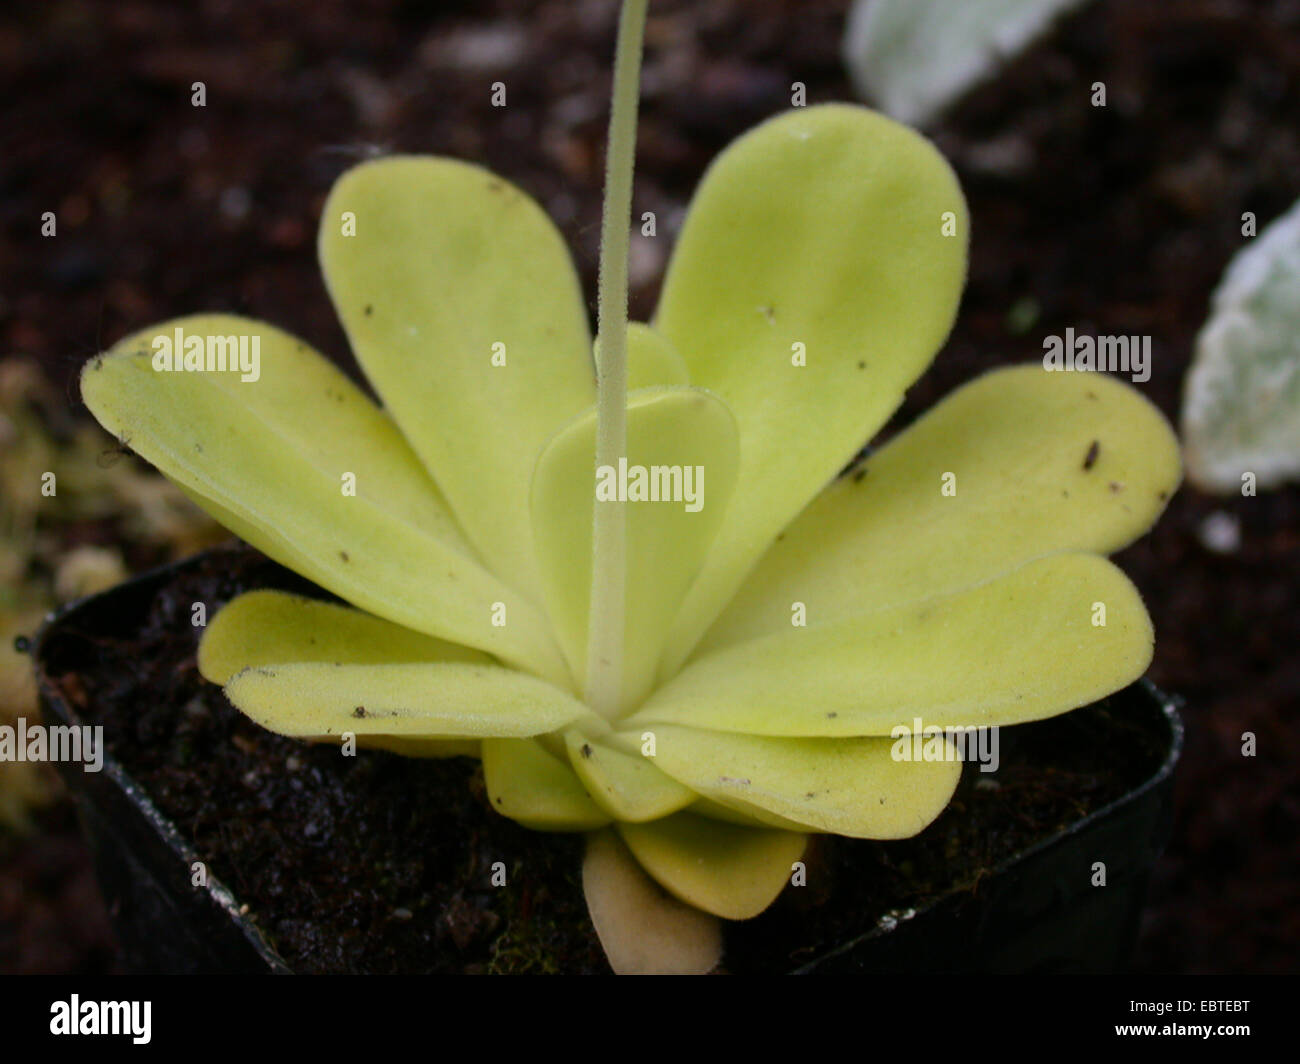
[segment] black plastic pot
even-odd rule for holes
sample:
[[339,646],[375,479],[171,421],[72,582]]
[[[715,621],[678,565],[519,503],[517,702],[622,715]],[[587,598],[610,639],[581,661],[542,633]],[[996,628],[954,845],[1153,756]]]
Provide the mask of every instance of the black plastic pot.
[[[1167,755],[1148,779],[1119,799],[1082,818],[992,870],[974,893],[959,890],[919,910],[892,914],[873,929],[798,969],[799,974],[862,972],[1110,973],[1124,969],[1135,943],[1150,873],[1165,847],[1173,820],[1173,774],[1182,750],[1184,729],[1175,700],[1144,679],[1115,696],[1163,734]],[[1105,885],[1093,885],[1098,864],[1104,865]]]
[[[1173,772],[1182,748],[1183,728],[1174,701],[1146,681],[1140,681],[1111,699],[1140,730],[1153,753],[1147,778],[1121,797],[1027,848],[980,877],[978,885],[956,888],[917,910],[864,915],[858,931],[797,969],[798,973],[879,972],[1112,972],[1123,968],[1134,943],[1149,874],[1166,841],[1171,824]],[[290,970],[252,920],[240,900],[209,872],[205,888],[194,887],[191,868],[202,858],[112,755],[106,755],[101,773],[85,773],[77,763],[59,766],[74,798],[93,856],[98,878],[129,969],[156,972],[286,973]],[[50,650],[69,632],[79,639],[117,632],[139,614],[139,603],[165,592],[170,581],[201,557],[143,575],[104,594],[71,605],[47,621],[33,647],[44,714],[50,724],[88,724],[69,704],[50,666]],[[1092,886],[1095,863],[1105,865],[1105,886]],[[302,583],[282,570],[285,587]]]

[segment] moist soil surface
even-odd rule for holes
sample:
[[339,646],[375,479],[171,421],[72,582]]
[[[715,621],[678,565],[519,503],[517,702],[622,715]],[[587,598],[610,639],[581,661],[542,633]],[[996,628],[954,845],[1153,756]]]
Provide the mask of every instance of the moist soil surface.
[[[49,0],[0,12],[0,348],[38,358],[76,406],[75,375],[82,362],[129,332],[178,314],[228,309],[278,323],[350,368],[347,345],[325,294],[311,247],[322,202],[336,175],[371,152],[440,152],[484,163],[536,196],[562,229],[593,299],[613,5],[585,0],[394,0],[175,4],[172,0]],[[1300,194],[1300,6],[1293,0],[1092,0],[928,130],[959,173],[974,223],[969,284],[952,338],[907,398],[887,436],[971,376],[998,365],[1041,359],[1043,337],[1065,332],[1153,336],[1152,378],[1138,387],[1172,419],[1212,288],[1242,241],[1241,213],[1254,212],[1262,229]],[[1186,698],[1187,748],[1179,773],[1174,837],[1156,873],[1134,964],[1139,971],[1246,972],[1293,970],[1300,951],[1300,719],[1300,488],[1218,500],[1184,486],[1152,533],[1117,559],[1142,591],[1158,633],[1151,679]],[[676,222],[710,158],[755,122],[788,106],[792,81],[806,84],[809,102],[854,98],[838,53],[847,0],[655,0],[647,50],[635,211],[656,210],[663,239],[634,245],[632,313],[651,313]],[[113,967],[113,947],[67,807],[47,812],[40,832],[0,847],[0,971],[97,971]],[[1200,530],[1218,509],[1240,521],[1240,546],[1225,553],[1207,549]],[[41,212],[58,211],[59,238],[41,238]],[[490,82],[507,81],[509,107],[491,107]],[[207,83],[207,108],[190,105],[193,81]],[[1108,85],[1108,107],[1090,106],[1093,82]],[[1256,757],[1241,756],[1244,733],[1257,737]],[[110,534],[88,526],[80,542]],[[1019,806],[1002,827],[1017,831]],[[245,743],[274,742],[249,731]]]
[[[75,614],[48,636],[40,654],[44,669],[65,702],[87,723],[104,725],[107,748],[242,904],[291,968],[303,972],[599,972],[607,969],[587,916],[580,883],[581,838],[525,830],[490,810],[478,762],[467,758],[423,762],[371,750],[344,757],[335,745],[307,745],[269,733],[244,717],[196,669],[199,629],[191,623],[193,602],[204,602],[210,615],[242,589],[276,587],[320,595],[312,586],[248,548],[232,546],[176,568],[168,581],[125,591],[99,609]],[[957,796],[939,819],[914,839],[885,844],[819,836],[807,855],[808,885],[788,888],[769,911],[753,921],[728,926],[725,964],[733,970],[789,971],[873,928],[880,918],[956,893],[974,901],[984,877],[1026,848],[1120,797],[1152,775],[1167,753],[1162,733],[1105,701],[1064,717],[1003,731],[998,772],[983,774],[968,763]],[[508,870],[505,888],[491,885],[496,861]]]

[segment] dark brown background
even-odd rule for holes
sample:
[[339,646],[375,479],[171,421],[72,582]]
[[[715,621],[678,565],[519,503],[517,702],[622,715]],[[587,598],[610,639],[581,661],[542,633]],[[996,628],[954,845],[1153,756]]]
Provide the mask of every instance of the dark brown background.
[[[228,309],[278,322],[348,364],[344,339],[326,298],[314,258],[315,220],[333,177],[370,151],[445,152],[487,164],[534,194],[562,226],[593,296],[604,127],[615,5],[609,0],[538,0],[534,2],[49,0],[0,15],[0,354],[35,355],[76,406],[75,373],[85,359],[129,331],[175,314]],[[958,170],[971,203],[974,231],[970,284],[954,336],[898,415],[901,424],[971,375],[996,364],[1041,358],[1043,336],[1065,330],[1153,335],[1153,376],[1142,390],[1176,419],[1181,384],[1212,287],[1241,240],[1240,213],[1250,209],[1264,225],[1300,197],[1300,4],[1295,0],[1096,0],[968,99],[931,132]],[[1300,554],[1300,490],[1292,487],[1250,499],[1215,500],[1184,487],[1154,532],[1120,559],[1144,592],[1158,631],[1153,679],[1186,697],[1189,735],[1173,843],[1157,874],[1135,965],[1146,971],[1294,971],[1300,943],[1297,895],[1300,754],[1297,571]],[[653,0],[639,147],[636,209],[658,211],[662,235],[634,260],[633,312],[644,319],[652,310],[671,226],[711,156],[754,122],[788,105],[791,81],[806,82],[810,102],[852,97],[838,54],[846,0]],[[98,971],[113,967],[112,946],[67,809],[44,815],[45,832],[0,854],[0,971]],[[1209,553],[1197,537],[1202,520],[1217,508],[1241,518],[1242,547],[1228,556]],[[40,213],[58,211],[59,237],[40,237]],[[507,83],[509,107],[490,107],[490,82]],[[1092,82],[1107,83],[1109,107],[1089,105]],[[1258,757],[1240,757],[1241,733],[1257,733]],[[190,106],[191,82],[207,83],[207,108]]]

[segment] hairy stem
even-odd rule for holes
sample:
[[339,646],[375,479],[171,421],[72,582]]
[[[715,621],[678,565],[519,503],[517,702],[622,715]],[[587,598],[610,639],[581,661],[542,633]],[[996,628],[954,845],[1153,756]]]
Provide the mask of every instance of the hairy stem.
[[[629,234],[642,44],[648,0],[624,0],[619,25],[606,162],[606,173],[599,268],[596,361],[598,390],[597,413],[596,467],[617,465],[626,452],[626,356]],[[593,476],[593,557],[590,605],[586,689],[587,705],[608,718],[617,713],[621,693],[625,619],[626,533],[624,501],[595,502]]]

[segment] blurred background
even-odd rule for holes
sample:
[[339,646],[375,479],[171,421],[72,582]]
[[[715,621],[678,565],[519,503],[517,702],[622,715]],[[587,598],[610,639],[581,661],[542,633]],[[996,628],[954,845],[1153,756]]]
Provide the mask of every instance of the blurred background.
[[[318,213],[334,177],[361,158],[385,152],[445,153],[485,164],[531,192],[564,230],[594,304],[607,91],[617,5],[611,0],[105,0],[48,0],[6,6],[0,34],[0,719],[36,715],[28,658],[11,647],[50,607],[226,537],[92,423],[74,383],[82,362],[133,330],[177,314],[220,309],[270,320],[354,369],[314,261]],[[916,120],[957,169],[971,206],[973,242],[969,285],[954,334],[886,432],[894,431],[969,377],[999,364],[1042,359],[1044,336],[1065,332],[1152,336],[1152,378],[1138,387],[1178,424],[1185,376],[1223,269],[1243,246],[1242,213],[1255,213],[1261,231],[1300,198],[1300,2],[1289,0],[1088,0],[989,69],[945,109]],[[1118,559],[1143,592],[1158,632],[1152,679],[1186,699],[1187,747],[1179,775],[1174,839],[1157,871],[1134,965],[1148,972],[1294,971],[1300,952],[1300,595],[1300,489],[1291,484],[1250,497],[1209,495],[1185,485],[1153,532]],[[656,212],[659,238],[633,242],[633,316],[651,314],[672,237],[703,168],[722,147],[757,121],[790,106],[793,83],[804,83],[807,102],[860,98],[842,54],[849,0],[653,0],[648,30],[634,210]],[[50,772],[0,763],[0,973],[115,971],[115,948],[71,809]],[[40,497],[40,473],[57,472],[58,497]],[[491,84],[506,84],[507,107],[491,106]],[[1257,756],[1242,757],[1242,733],[1257,736]],[[57,235],[42,236],[43,213],[55,212]],[[193,106],[193,83],[205,83],[205,107]],[[1106,107],[1092,104],[1096,82],[1106,85]]]

